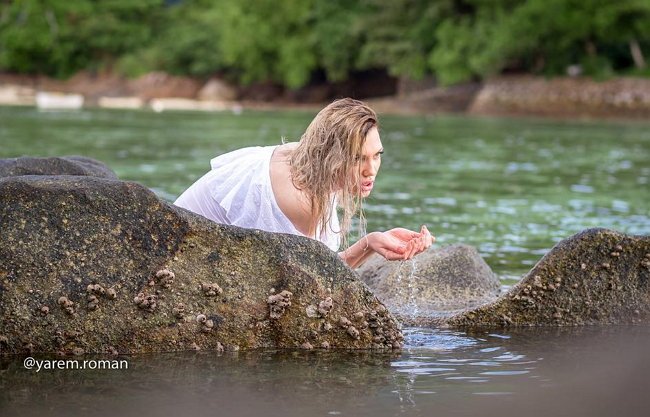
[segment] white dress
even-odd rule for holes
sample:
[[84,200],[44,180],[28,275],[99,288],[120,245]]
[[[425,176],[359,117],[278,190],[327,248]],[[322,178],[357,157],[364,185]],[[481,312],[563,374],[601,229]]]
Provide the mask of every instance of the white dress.
[[[211,170],[198,180],[177,198],[174,204],[194,212],[219,223],[280,233],[288,233],[303,236],[285,215],[278,206],[272,189],[269,170],[271,157],[277,146],[243,148],[211,159]],[[336,199],[332,198],[333,214],[329,229],[320,233],[317,230],[318,239],[334,251],[338,251],[340,244],[340,235],[339,222],[336,213]]]

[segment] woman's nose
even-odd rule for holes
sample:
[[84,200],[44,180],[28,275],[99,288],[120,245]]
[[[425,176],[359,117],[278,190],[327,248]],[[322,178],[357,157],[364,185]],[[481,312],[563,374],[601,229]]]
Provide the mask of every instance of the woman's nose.
[[374,160],[368,160],[364,165],[362,172],[362,174],[366,177],[371,177],[376,175],[379,168],[379,162]]

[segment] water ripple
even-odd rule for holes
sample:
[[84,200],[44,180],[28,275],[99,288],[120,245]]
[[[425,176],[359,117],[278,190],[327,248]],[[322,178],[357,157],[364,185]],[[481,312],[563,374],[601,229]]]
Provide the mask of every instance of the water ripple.
[[404,340],[404,345],[405,349],[416,348],[420,349],[445,350],[458,349],[456,348],[472,346],[479,342],[475,339],[464,335],[464,333],[443,330],[422,328],[408,328],[403,330]]

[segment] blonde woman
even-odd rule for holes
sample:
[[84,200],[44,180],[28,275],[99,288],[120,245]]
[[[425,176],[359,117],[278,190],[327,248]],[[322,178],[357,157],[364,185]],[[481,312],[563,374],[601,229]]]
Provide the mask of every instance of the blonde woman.
[[[299,141],[275,146],[243,148],[220,156],[211,161],[212,169],[189,188],[176,200],[175,204],[219,223],[276,232],[300,235],[321,241],[334,251],[338,251],[342,241],[346,243],[353,215],[359,213],[361,228],[366,224],[360,202],[371,193],[380,166],[383,149],[378,130],[376,113],[360,101],[347,98],[334,101],[317,114]],[[352,268],[358,267],[374,252],[389,260],[407,260],[430,247],[435,239],[423,225],[419,232],[398,228],[383,232],[371,232],[338,254]],[[342,221],[338,220],[337,207],[342,211]]]

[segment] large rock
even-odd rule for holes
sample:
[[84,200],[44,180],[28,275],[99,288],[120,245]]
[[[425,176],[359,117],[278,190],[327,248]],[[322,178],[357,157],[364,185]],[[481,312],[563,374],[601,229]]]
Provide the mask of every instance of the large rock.
[[26,175],[69,175],[90,176],[117,179],[117,174],[106,165],[101,162],[94,159],[81,156],[66,156],[64,157],[20,157],[16,158],[0,159],[0,177],[6,177]]
[[397,262],[390,262],[377,255],[370,258],[357,272],[374,293],[403,324],[418,325],[429,320],[433,316],[448,316],[459,310],[478,306],[495,300],[499,296],[500,282],[496,276],[474,248],[467,245],[458,244],[440,248],[432,248],[409,261]]
[[146,352],[194,349],[311,348],[397,348],[402,338],[398,325],[384,307],[338,256],[316,241],[292,235],[275,234],[220,225],[162,201],[140,184],[102,178],[77,176],[18,176],[0,179],[0,352],[57,351],[63,354],[87,352]]
[[545,77],[508,75],[487,80],[468,108],[468,113],[486,115],[528,115],[561,117],[565,118],[574,117],[636,117],[646,119],[650,116],[650,80],[642,77],[620,77],[602,81],[598,81],[583,77],[555,77],[551,79]]
[[234,101],[237,97],[237,92],[236,88],[232,86],[224,80],[217,78],[210,78],[198,93],[198,100],[204,100],[217,101],[221,102],[226,101]]
[[646,322],[650,316],[650,236],[631,236],[604,229],[588,229],[562,241],[543,257],[522,280],[507,293],[494,302],[450,317],[432,317],[431,323],[444,324],[454,327],[502,326],[525,326],[548,325],[560,326],[594,324],[628,324]]

